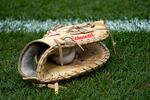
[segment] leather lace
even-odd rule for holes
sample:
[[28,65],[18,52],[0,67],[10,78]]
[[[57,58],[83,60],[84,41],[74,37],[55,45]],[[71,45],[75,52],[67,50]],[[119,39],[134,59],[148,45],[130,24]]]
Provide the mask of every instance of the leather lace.
[[[68,29],[67,32],[74,35],[77,34],[84,34],[88,32],[92,32],[86,29],[84,29],[84,27],[88,27],[93,28],[94,26],[94,24],[88,23],[88,24],[80,26],[73,26]],[[63,55],[63,51],[61,43],[60,44],[59,40],[55,39],[54,40],[58,46],[59,49],[60,61],[61,66],[65,65],[64,64]],[[112,47],[114,51],[115,55],[116,53],[115,47],[116,43],[116,41],[115,43],[113,36],[111,35],[113,34],[108,31],[109,36],[111,37],[112,43]],[[83,47],[75,40],[71,37],[69,36],[62,39],[65,40],[67,38],[69,38],[77,44],[80,48],[80,49],[84,51]],[[58,25],[60,26],[56,26],[52,31],[55,31],[60,28],[65,27],[62,25]],[[49,32],[45,35],[47,36],[51,31],[47,31]]]
[[[55,39],[54,40],[58,46],[59,50],[60,62],[61,66],[65,65],[64,64],[63,55],[63,51],[61,43],[60,44],[59,40]],[[76,41],[71,37],[65,37],[64,40],[67,38],[69,38],[73,40],[80,48],[80,49],[84,51],[83,47]]]

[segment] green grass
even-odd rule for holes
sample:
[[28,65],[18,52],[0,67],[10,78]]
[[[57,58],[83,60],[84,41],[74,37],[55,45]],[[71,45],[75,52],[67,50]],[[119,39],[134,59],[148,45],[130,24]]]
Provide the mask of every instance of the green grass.
[[117,42],[117,56],[112,51],[111,42],[108,38],[105,42],[111,51],[111,57],[107,64],[101,68],[94,71],[86,75],[62,82],[60,84],[67,87],[67,89],[61,91],[57,97],[53,91],[46,88],[38,88],[33,86],[31,82],[27,81],[23,81],[17,70],[17,63],[20,51],[29,41],[39,38],[43,35],[42,34],[12,33],[6,34],[8,33],[0,33],[0,63],[0,100],[7,99],[26,99],[24,98],[31,99],[61,99],[65,100],[78,99],[86,100],[93,99],[91,100],[98,99],[124,99],[141,100],[145,100],[150,98],[150,60],[150,33],[143,32],[137,33],[121,33],[113,32],[115,38]]
[[[93,100],[102,99],[114,100],[118,99],[120,100],[124,99],[135,100],[148,100],[150,97],[150,38],[150,32],[146,32],[137,32],[125,33],[113,32],[115,39],[117,42],[117,56],[112,52],[111,43],[110,39],[105,41],[111,52],[111,57],[108,62],[103,67],[92,72],[88,74],[65,81],[61,82],[60,84],[67,87],[67,89],[63,90],[56,96],[53,91],[47,88],[38,88],[33,86],[31,82],[22,80],[21,76],[17,70],[17,64],[20,52],[27,43],[31,41],[42,37],[43,33],[23,33],[19,32],[11,33],[0,33],[0,100],[7,99],[13,99],[17,100],[28,99],[34,100],[39,99],[41,100],[46,99],[50,99],[75,100],[73,99],[82,100]],[[78,18],[82,20],[91,19],[124,19],[125,17],[129,19],[132,18],[146,19],[150,18],[150,1],[148,0],[93,0],[42,0],[0,0],[0,20],[4,20],[7,18],[11,18],[23,20],[24,19],[34,19],[38,20],[55,19],[68,19],[66,18],[76,19]]]
[[0,0],[0,19],[4,19],[7,17],[11,17],[15,19],[36,19],[40,20],[53,19],[65,19],[69,18],[78,19],[76,18],[85,19],[123,19],[126,17],[130,19],[131,18],[137,17],[142,19],[145,18],[150,18],[150,4],[149,0],[110,0],[85,0],[39,0]]

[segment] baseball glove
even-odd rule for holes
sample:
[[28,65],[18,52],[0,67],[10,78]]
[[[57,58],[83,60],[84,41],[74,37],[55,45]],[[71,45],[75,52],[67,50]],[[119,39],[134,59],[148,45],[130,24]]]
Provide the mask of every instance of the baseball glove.
[[35,40],[26,45],[24,49],[22,51],[20,55],[19,61],[18,68],[19,73],[22,75],[24,80],[30,80],[35,83],[40,85],[40,87],[45,86],[56,89],[55,90],[56,95],[58,92],[59,86],[60,88],[62,87],[58,85],[58,81],[59,81],[71,78],[82,74],[93,70],[104,65],[109,58],[110,54],[108,48],[101,41],[111,36],[114,46],[114,41],[104,22],[105,21],[100,20],[92,23],[85,23],[76,25],[66,26],[58,26],[54,28],[54,29],[47,32],[42,39]]

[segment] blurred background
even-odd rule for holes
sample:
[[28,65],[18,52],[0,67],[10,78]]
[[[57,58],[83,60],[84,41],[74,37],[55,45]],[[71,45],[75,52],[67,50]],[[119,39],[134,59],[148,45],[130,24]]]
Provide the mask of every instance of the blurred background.
[[150,7],[150,3],[149,0],[110,0],[74,0],[48,0],[31,0],[33,1],[25,0],[0,0],[0,19],[4,19],[8,17],[11,17],[17,19],[36,19],[40,20],[53,19],[66,19],[70,18],[77,19],[77,18],[84,19],[123,19],[124,17],[131,18],[137,17],[140,18],[149,18],[150,14],[149,11]]

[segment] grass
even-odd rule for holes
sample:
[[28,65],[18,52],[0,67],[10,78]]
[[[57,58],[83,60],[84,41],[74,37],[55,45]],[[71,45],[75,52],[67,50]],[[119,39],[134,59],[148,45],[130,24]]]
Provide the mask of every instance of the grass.
[[7,99],[49,99],[47,98],[56,99],[62,99],[66,100],[75,99],[81,100],[79,99],[86,100],[93,99],[91,100],[98,99],[126,99],[139,100],[143,99],[145,100],[150,98],[150,74],[149,76],[150,70],[150,60],[149,62],[150,56],[150,33],[143,32],[137,33],[120,33],[114,32],[114,36],[117,42],[117,55],[114,55],[112,51],[110,39],[105,41],[107,45],[111,51],[111,57],[107,64],[102,68],[96,70],[86,75],[62,82],[60,84],[67,87],[67,90],[62,90],[58,96],[55,96],[53,91],[46,88],[40,88],[34,87],[31,83],[27,81],[23,81],[17,70],[17,64],[18,58],[20,51],[24,46],[25,44],[34,39],[36,39],[42,36],[42,33],[38,34],[12,33],[5,34],[0,32],[0,38],[1,36],[0,43],[0,57],[0,95],[0,100]]
[[71,0],[34,0],[30,1],[26,0],[1,0],[0,7],[0,19],[6,19],[7,17],[11,17],[15,19],[35,19],[39,20],[54,19],[65,19],[69,18],[78,19],[76,18],[83,19],[94,19],[96,20],[101,18],[102,19],[124,19],[125,17],[129,18],[133,18],[137,17],[142,19],[144,18],[145,19],[150,18],[150,4],[149,0],[110,0],[85,0],[87,1],[81,0],[75,0],[77,1]]
[[[61,82],[60,84],[67,87],[67,89],[61,91],[57,97],[53,91],[46,88],[38,88],[33,86],[31,82],[27,81],[23,81],[20,75],[17,70],[17,64],[20,52],[27,43],[31,41],[42,37],[43,33],[24,33],[20,32],[10,33],[0,33],[0,100],[11,99],[19,100],[26,99],[37,99],[41,100],[46,99],[57,99],[69,100],[73,99],[82,100],[106,99],[111,100],[117,99],[146,100],[150,99],[150,53],[150,32],[141,32],[135,32],[125,33],[113,32],[115,39],[117,42],[117,56],[112,52],[111,43],[110,39],[105,41],[111,52],[111,57],[107,64],[106,64],[101,68],[94,71],[88,74],[65,81]],[[79,0],[74,1],[72,0],[22,0],[0,0],[0,20],[5,20],[6,18],[21,19],[19,20],[28,19],[44,20],[49,19],[65,19],[69,18],[74,19],[79,19],[83,20],[90,19],[94,20],[99,19],[124,19],[125,17],[128,19],[136,17],[140,19],[150,19],[150,1],[148,0],[98,0],[85,0],[87,1]]]

